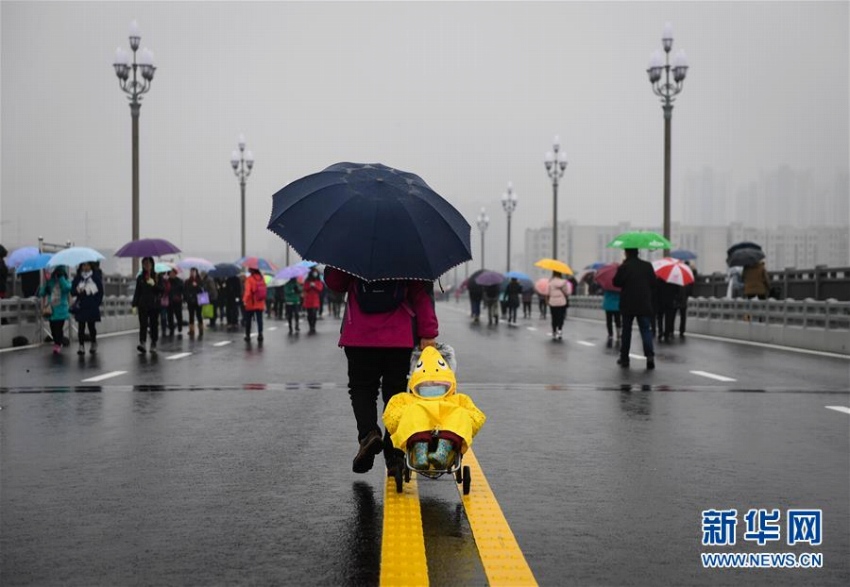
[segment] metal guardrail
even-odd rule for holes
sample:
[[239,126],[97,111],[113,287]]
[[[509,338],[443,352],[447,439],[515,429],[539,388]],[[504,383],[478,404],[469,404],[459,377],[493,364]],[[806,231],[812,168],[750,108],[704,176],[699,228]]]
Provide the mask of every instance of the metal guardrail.
[[[36,297],[24,298],[14,297],[0,300],[0,328],[2,328],[2,346],[12,346],[12,339],[16,336],[24,336],[29,343],[43,342],[49,331],[46,323],[41,314],[41,299]],[[124,317],[131,315],[131,308],[132,298],[128,296],[105,296],[101,308],[102,320],[113,318]],[[66,329],[75,330],[75,325],[73,319],[66,322]]]
[[[781,299],[789,299],[803,300],[809,298],[816,300],[823,300],[834,299],[840,301],[850,301],[850,267],[832,268],[825,266],[817,266],[812,269],[802,269],[788,268],[777,271],[767,271],[771,286],[779,289]],[[707,275],[699,275],[694,285],[694,296],[706,298],[722,298],[726,296],[728,285],[727,276],[723,273],[715,273]]]
[[[744,322],[755,322],[772,325],[834,331],[835,330],[850,331],[850,301],[826,300],[774,300],[710,298],[690,298],[688,304],[688,317],[705,320]],[[570,308],[589,309],[602,311],[602,296],[570,296]]]

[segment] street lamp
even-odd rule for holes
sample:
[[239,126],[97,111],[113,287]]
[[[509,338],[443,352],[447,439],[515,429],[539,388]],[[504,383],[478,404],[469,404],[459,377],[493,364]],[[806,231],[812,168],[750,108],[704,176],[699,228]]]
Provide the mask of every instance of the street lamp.
[[516,194],[513,190],[513,186],[512,182],[508,182],[507,189],[501,198],[501,204],[507,216],[507,267],[506,271],[510,272],[511,256],[511,220],[512,214],[516,208],[518,199]]
[[553,242],[553,250],[552,259],[558,259],[557,236],[557,202],[558,186],[559,180],[563,175],[567,166],[567,160],[565,152],[560,151],[560,140],[558,134],[554,138],[552,151],[548,151],[544,157],[544,163],[548,174],[552,182],[553,188],[553,230],[552,234]]
[[477,225],[481,233],[481,269],[484,270],[484,258],[485,260],[484,251],[484,235],[489,225],[490,220],[486,213],[485,209],[483,206],[477,218]]
[[231,164],[235,174],[239,181],[241,192],[241,257],[246,257],[245,224],[245,202],[246,182],[247,178],[250,174],[254,164],[253,152],[245,150],[246,144],[244,134],[240,134],[238,141],[238,149],[231,152]]
[[[664,191],[663,214],[663,235],[666,239],[670,240],[670,185],[671,141],[671,124],[673,105],[675,98],[682,90],[688,67],[687,57],[684,51],[680,50],[673,58],[672,64],[673,84],[670,80],[671,69],[670,54],[673,42],[672,26],[668,21],[664,26],[662,38],[662,44],[666,59],[662,59],[661,52],[657,49],[651,54],[647,72],[654,93],[661,98],[665,121],[664,136]],[[669,255],[669,249],[664,249],[664,256]],[[660,82],[662,75],[664,69],[664,83]]]
[[[129,40],[132,51],[132,63],[128,53],[120,47],[116,48],[114,67],[120,88],[126,93],[130,102],[132,125],[132,240],[139,240],[139,135],[138,124],[142,95],[149,91],[156,70],[153,53],[146,47],[141,50],[137,59],[137,54],[140,44],[141,36],[137,21],[133,19],[129,28]],[[134,258],[132,264],[133,276],[138,272],[138,259]],[[138,79],[139,74],[142,79]]]

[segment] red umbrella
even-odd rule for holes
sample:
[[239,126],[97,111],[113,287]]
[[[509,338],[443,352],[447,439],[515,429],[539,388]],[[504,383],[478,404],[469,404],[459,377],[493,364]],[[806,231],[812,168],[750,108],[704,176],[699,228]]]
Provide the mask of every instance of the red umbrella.
[[619,267],[619,263],[611,263],[597,270],[594,280],[603,290],[620,292],[622,289],[613,285],[613,279]]
[[657,276],[666,282],[682,286],[688,285],[694,282],[694,276],[690,267],[678,259],[669,257],[651,262]]

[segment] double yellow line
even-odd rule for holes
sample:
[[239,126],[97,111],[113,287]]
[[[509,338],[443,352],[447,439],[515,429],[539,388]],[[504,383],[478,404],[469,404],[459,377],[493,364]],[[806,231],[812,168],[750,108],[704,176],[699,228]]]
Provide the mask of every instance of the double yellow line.
[[[464,454],[463,463],[471,468],[472,487],[469,495],[463,495],[461,486],[457,485],[488,581],[491,586],[537,586],[536,581],[472,450]],[[394,478],[388,478],[385,485],[381,569],[380,583],[382,587],[411,586],[427,586],[429,582],[418,490],[414,473],[410,482],[405,484],[403,493],[397,493]]]

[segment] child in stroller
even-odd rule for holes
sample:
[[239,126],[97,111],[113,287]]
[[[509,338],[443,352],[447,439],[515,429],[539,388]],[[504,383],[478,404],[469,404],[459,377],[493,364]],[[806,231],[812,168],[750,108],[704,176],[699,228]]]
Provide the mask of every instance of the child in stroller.
[[[394,447],[408,454],[412,469],[419,471],[447,472],[459,454],[465,453],[471,445],[473,439],[487,418],[475,405],[468,395],[457,393],[456,375],[446,359],[435,347],[426,347],[418,358],[414,356],[415,363],[409,378],[407,393],[397,394],[390,399],[383,414],[384,425],[391,436]],[[452,348],[441,344],[444,353],[453,355]]]

